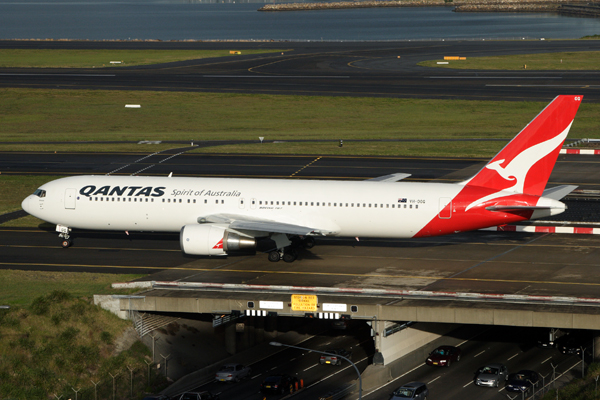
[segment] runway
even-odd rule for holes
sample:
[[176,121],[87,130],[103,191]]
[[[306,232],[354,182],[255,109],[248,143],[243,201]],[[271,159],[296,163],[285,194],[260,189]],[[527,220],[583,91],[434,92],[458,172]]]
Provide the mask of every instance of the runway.
[[[61,250],[52,227],[43,225],[44,230],[3,228],[0,232],[4,252],[1,268],[157,273],[164,278],[266,283],[286,285],[300,281],[313,285],[425,288],[449,290],[566,295],[593,295],[596,282],[595,268],[599,243],[595,236],[478,232],[415,241],[385,240],[323,239],[316,248],[302,252],[296,264],[268,263],[264,254],[199,259],[180,254],[177,235],[112,232],[75,232],[75,247]],[[451,55],[474,56],[559,51],[593,51],[594,41],[528,41],[454,42],[308,43],[257,43],[0,42],[0,48],[176,48],[199,49],[230,48],[240,49],[260,47],[282,49],[283,53],[192,61],[144,67],[85,70],[0,70],[0,86],[145,90],[177,90],[326,95],[513,100],[548,100],[558,94],[580,89],[589,101],[598,101],[597,72],[487,72],[440,70],[415,66],[418,61]],[[85,174],[204,176],[300,179],[342,179],[361,180],[399,172],[412,174],[407,180],[439,182],[457,182],[475,174],[486,160],[461,158],[292,156],[214,155],[195,154],[192,147],[173,143],[173,149],[153,155],[150,147],[146,154],[50,153],[0,153],[1,174],[63,176]],[[578,184],[582,196],[569,200],[570,210],[558,217],[589,223],[599,222],[597,201],[588,199],[600,190],[600,161],[593,157],[561,155],[548,185]]]
[[[434,41],[372,42],[290,42],[240,43],[168,42],[42,42],[0,41],[0,48],[143,49],[233,49],[242,51],[242,56],[213,59],[206,59],[138,67],[122,67],[87,69],[0,69],[0,87],[16,87],[74,89],[185,91],[263,94],[279,94],[447,99],[498,100],[516,101],[523,100],[548,101],[560,94],[571,94],[574,90],[584,95],[587,103],[600,101],[600,71],[477,71],[419,67],[417,63],[450,55],[467,57],[548,52],[589,51],[598,49],[594,41],[566,40],[562,41]],[[243,56],[243,50],[248,48],[278,49],[282,52]]]

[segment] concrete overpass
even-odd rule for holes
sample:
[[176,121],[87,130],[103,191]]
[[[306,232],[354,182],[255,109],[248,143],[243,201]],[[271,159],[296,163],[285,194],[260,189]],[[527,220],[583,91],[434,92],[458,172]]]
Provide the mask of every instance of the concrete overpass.
[[[234,317],[243,316],[264,318],[272,321],[278,317],[316,318],[335,320],[365,320],[371,325],[378,355],[374,362],[384,365],[455,329],[461,324],[478,325],[492,325],[597,330],[600,326],[600,299],[551,296],[535,296],[400,290],[233,284],[213,283],[152,281],[113,285],[117,287],[137,287],[143,290],[134,295],[119,298],[119,308],[124,311],[172,313],[199,313]],[[405,324],[406,321],[419,322],[418,329]],[[235,342],[235,324],[231,324],[232,341]]]

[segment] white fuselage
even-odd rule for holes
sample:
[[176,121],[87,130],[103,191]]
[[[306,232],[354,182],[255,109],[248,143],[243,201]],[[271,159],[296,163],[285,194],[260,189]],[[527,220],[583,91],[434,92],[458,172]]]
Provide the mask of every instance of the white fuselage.
[[333,236],[366,237],[411,237],[438,215],[440,211],[463,187],[455,184],[394,182],[245,179],[212,178],[155,177],[77,176],[52,181],[42,186],[46,196],[29,195],[23,202],[23,207],[28,213],[49,222],[79,229],[177,232],[185,225],[198,223],[199,218],[214,215],[235,215],[247,218],[312,227]]

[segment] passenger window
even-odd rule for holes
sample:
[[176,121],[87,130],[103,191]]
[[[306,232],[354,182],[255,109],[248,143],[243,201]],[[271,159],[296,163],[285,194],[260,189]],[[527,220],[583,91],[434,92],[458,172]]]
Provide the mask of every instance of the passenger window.
[[204,202],[204,204],[207,204],[207,199],[205,199]]
[[311,206],[314,206],[314,204],[315,203],[311,202]]

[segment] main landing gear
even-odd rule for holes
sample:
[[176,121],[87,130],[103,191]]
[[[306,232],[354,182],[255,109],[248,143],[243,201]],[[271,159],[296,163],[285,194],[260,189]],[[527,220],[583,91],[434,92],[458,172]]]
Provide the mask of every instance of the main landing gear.
[[309,236],[299,237],[301,236],[295,236],[290,239],[285,235],[285,240],[281,235],[283,234],[277,234],[272,236],[272,239],[276,242],[277,250],[270,251],[268,254],[268,260],[272,262],[277,262],[282,259],[285,262],[290,263],[296,260],[298,256],[297,249],[302,247],[308,249],[314,248],[315,241],[313,237]]
[[59,225],[56,226],[56,231],[59,232],[58,238],[62,240],[60,245],[64,248],[66,248],[70,247],[73,243],[71,236],[70,237],[71,228],[65,226]]

